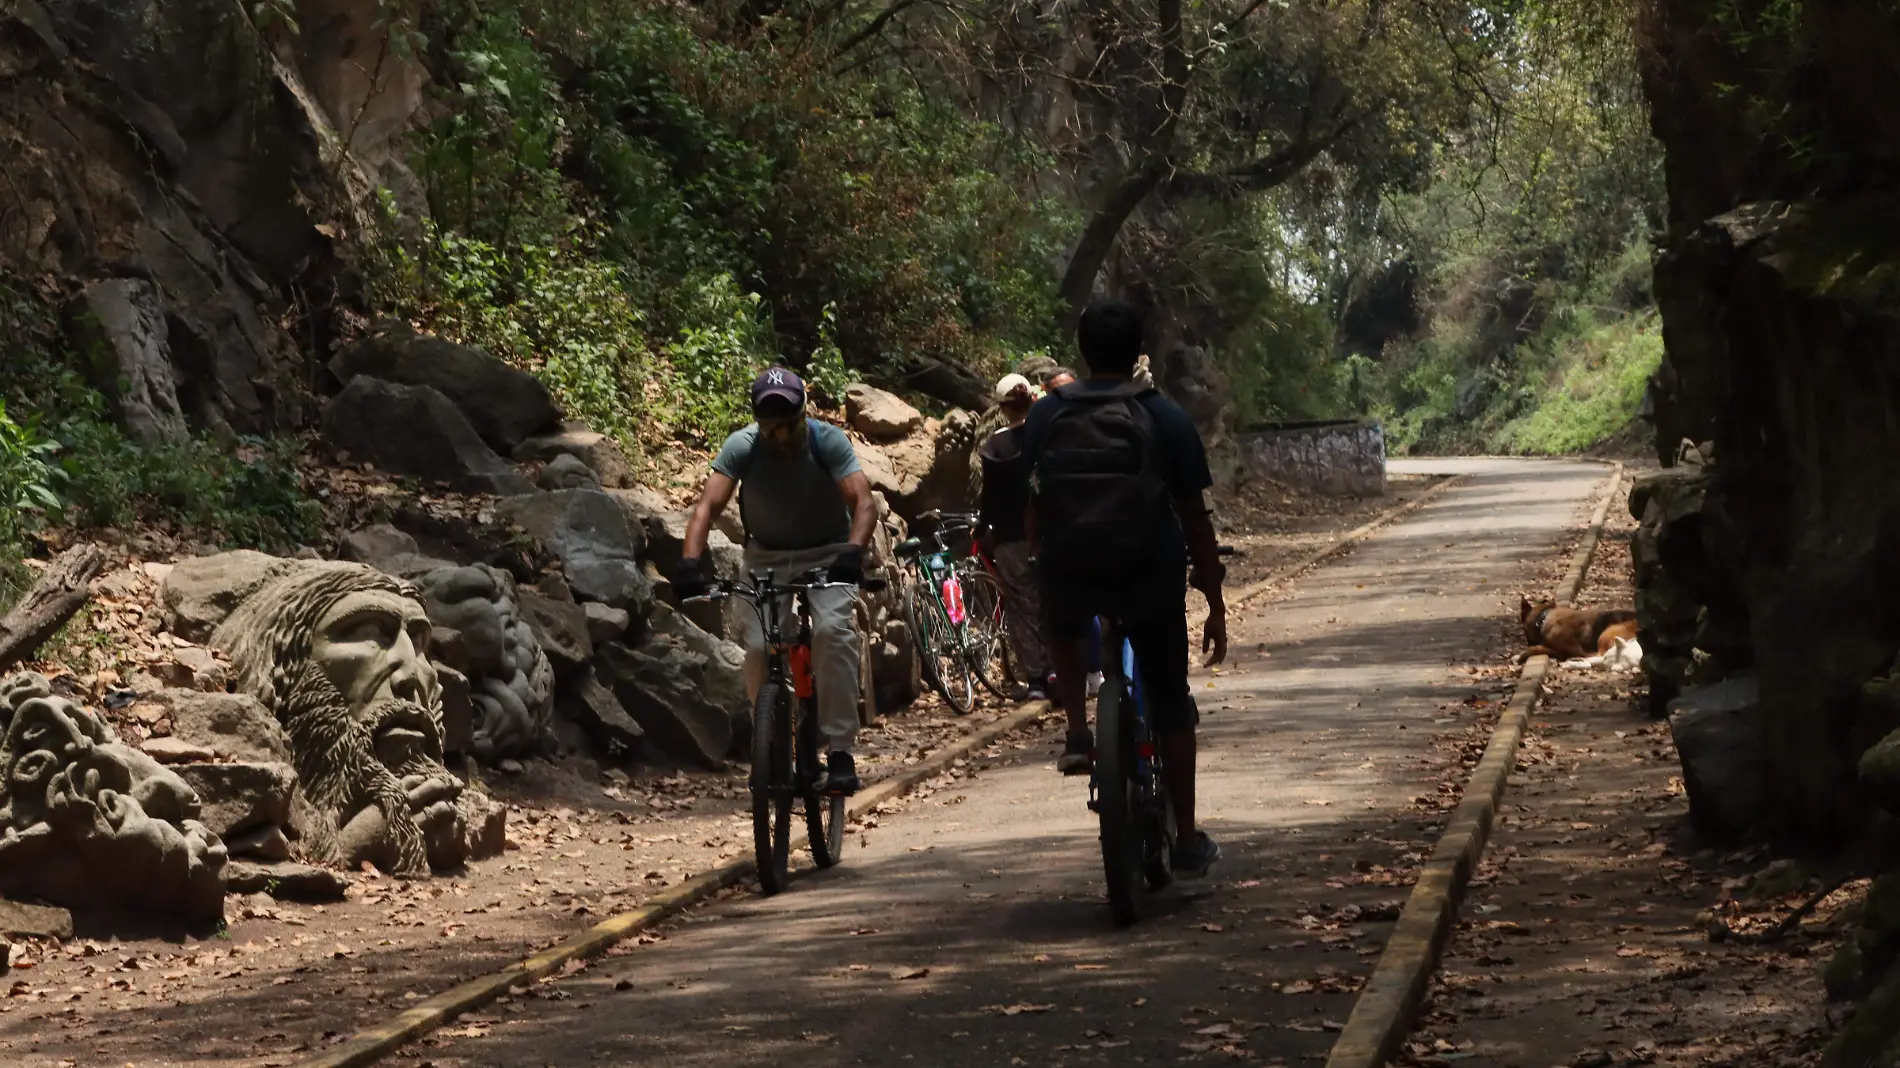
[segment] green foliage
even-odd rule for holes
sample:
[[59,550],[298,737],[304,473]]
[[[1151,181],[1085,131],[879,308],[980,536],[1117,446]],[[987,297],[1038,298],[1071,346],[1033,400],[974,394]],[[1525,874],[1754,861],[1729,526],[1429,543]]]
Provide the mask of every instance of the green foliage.
[[888,69],[838,70],[815,37],[729,33],[716,14],[641,0],[601,0],[580,4],[453,0],[438,13],[437,118],[417,139],[411,158],[427,192],[429,216],[422,227],[392,225],[368,264],[379,309],[489,350],[547,380],[566,410],[629,443],[662,450],[668,438],[711,443],[744,419],[744,380],[777,359],[805,371],[820,395],[836,400],[850,379],[890,373],[921,358],[947,358],[993,370],[1008,353],[1053,340],[1051,264],[1067,238],[1068,215],[1027,189],[1043,158]]
[[1632,423],[1640,409],[1649,376],[1661,365],[1663,346],[1659,318],[1654,312],[1587,329],[1572,340],[1558,362],[1556,381],[1537,391],[1533,406],[1528,413],[1508,423],[1492,438],[1496,452],[1559,455],[1578,452],[1601,443]]
[[300,446],[295,440],[241,438],[230,442],[203,435],[178,444],[152,447],[133,442],[111,419],[102,396],[75,369],[84,359],[68,350],[54,310],[34,294],[0,278],[0,335],[7,347],[0,362],[0,514],[0,561],[17,560],[30,534],[44,521],[120,529],[141,521],[167,525],[182,533],[244,547],[287,549],[315,537],[322,517],[320,507],[304,493],[295,462]]

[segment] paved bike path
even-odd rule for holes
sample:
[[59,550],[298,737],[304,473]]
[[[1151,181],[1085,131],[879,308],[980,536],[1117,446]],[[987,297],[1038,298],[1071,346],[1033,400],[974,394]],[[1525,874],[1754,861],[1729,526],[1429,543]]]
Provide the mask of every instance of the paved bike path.
[[1250,604],[1235,614],[1230,668],[1194,681],[1202,708],[1202,821],[1227,850],[1211,878],[1166,891],[1140,926],[1114,929],[1105,906],[1093,816],[1084,808],[1085,781],[1054,774],[1055,735],[998,754],[989,770],[940,789],[847,841],[845,867],[801,879],[776,898],[742,897],[707,908],[669,927],[664,938],[485,1012],[408,1055],[435,1065],[843,1065],[908,1063],[951,1066],[1132,1064],[1255,1057],[1254,1063],[1318,1064],[1390,924],[1330,920],[1343,905],[1375,906],[1404,896],[1380,871],[1429,850],[1438,822],[1410,804],[1432,794],[1450,758],[1432,743],[1467,720],[1445,706],[1508,689],[1508,680],[1472,676],[1468,662],[1497,663],[1508,650],[1515,593],[1560,552],[1605,474],[1600,466],[1559,462],[1478,460],[1434,466],[1468,472],[1470,481],[1294,584],[1287,595]]

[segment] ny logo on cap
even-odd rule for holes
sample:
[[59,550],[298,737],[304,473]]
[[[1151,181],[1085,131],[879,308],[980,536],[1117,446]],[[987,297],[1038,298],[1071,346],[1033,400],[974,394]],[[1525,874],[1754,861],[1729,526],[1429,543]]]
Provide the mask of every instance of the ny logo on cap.
[[784,372],[780,369],[774,368],[768,371],[768,379],[771,384],[776,385],[783,385],[785,380]]

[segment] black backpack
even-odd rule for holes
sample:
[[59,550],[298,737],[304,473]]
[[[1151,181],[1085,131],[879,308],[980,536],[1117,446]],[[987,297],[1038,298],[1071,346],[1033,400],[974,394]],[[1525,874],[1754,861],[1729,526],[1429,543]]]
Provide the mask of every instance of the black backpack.
[[1155,555],[1166,508],[1171,508],[1152,416],[1139,399],[1153,390],[1129,383],[1112,390],[1085,390],[1077,384],[1057,388],[1056,395],[1067,402],[1052,420],[1042,438],[1032,477],[1043,568],[1061,573],[1100,579],[1119,578],[1142,570]]

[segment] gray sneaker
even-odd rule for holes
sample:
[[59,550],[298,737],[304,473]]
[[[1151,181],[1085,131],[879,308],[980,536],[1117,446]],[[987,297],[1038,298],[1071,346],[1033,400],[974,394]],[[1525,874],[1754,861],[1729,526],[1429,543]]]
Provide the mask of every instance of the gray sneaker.
[[1190,842],[1177,845],[1172,852],[1171,867],[1176,877],[1192,879],[1205,876],[1211,865],[1221,857],[1220,847],[1205,832],[1197,831]]

